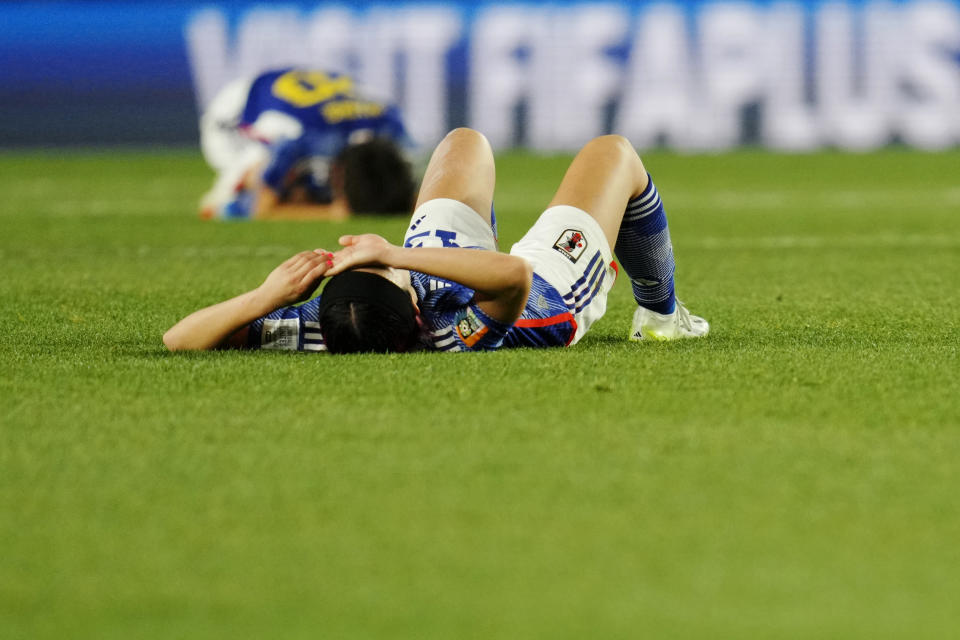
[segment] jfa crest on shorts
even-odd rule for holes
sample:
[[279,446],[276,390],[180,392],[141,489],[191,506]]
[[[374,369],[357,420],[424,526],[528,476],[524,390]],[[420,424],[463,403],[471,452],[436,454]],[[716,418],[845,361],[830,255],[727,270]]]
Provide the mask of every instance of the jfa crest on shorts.
[[559,252],[571,262],[576,263],[587,248],[587,242],[582,231],[574,229],[566,229],[557,240],[552,247]]

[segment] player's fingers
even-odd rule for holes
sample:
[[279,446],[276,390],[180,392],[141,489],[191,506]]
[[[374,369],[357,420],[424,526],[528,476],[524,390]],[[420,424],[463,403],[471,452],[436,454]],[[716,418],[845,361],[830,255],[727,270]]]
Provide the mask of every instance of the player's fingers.
[[304,262],[307,252],[299,252],[287,260],[284,264],[287,268],[295,269]]
[[331,259],[311,251],[302,256],[302,260],[293,267],[292,271],[297,278],[301,278],[319,265],[324,265]]
[[311,256],[304,266],[304,271],[310,271],[320,266],[326,267],[331,265],[333,260],[332,254],[327,253],[323,254],[311,253]]
[[300,255],[302,261],[300,265],[301,268],[312,268],[313,265],[327,260],[329,253],[325,252],[320,253],[315,250],[302,252]]
[[345,247],[353,245],[358,237],[359,236],[353,235],[344,235],[339,238],[338,242],[340,245]]
[[311,262],[316,260],[320,258],[320,254],[315,251],[311,250],[312,251],[304,251],[299,254],[304,261]]
[[331,264],[327,272],[327,275],[335,275],[344,271],[351,267],[354,263],[350,259],[350,252],[347,250],[334,253],[331,259]]
[[298,253],[290,257],[281,263],[281,266],[287,267],[294,264],[299,260],[300,254]]
[[323,262],[322,264],[316,265],[306,273],[301,283],[306,287],[316,286],[319,282],[328,272],[330,262]]

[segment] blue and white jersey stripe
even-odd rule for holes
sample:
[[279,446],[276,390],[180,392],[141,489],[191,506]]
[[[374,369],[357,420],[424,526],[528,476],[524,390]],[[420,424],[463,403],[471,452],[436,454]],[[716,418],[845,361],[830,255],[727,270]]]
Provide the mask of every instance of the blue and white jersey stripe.
[[326,349],[321,331],[319,322],[304,320],[302,323],[304,331],[303,330],[302,346],[304,351],[325,351]]
[[473,301],[474,291],[458,283],[417,272],[411,272],[411,283],[417,295],[421,318],[425,326],[421,337],[423,346],[429,350],[450,351],[473,351],[498,349],[510,327],[487,316]]
[[327,350],[323,338],[317,314],[320,300],[319,296],[302,304],[279,309],[256,320],[249,325],[247,347],[253,349],[319,352]]
[[462,347],[458,342],[453,329],[450,327],[445,327],[438,330],[429,331],[428,333],[430,346],[435,350],[446,351],[461,351]]

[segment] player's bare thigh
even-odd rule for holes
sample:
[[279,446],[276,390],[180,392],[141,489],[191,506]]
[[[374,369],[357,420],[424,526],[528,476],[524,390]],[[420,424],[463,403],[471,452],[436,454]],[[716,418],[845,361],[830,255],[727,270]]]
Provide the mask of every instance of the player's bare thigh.
[[448,198],[464,203],[473,210],[489,225],[494,192],[495,178],[494,158],[489,143],[483,135],[473,129],[459,128],[447,134],[434,150],[422,181],[416,207],[430,200],[441,198]]

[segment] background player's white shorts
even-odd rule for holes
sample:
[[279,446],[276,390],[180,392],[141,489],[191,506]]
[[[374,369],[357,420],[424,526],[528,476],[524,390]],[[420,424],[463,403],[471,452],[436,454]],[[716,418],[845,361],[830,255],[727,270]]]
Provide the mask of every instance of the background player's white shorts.
[[232,81],[217,93],[201,116],[200,125],[201,150],[205,159],[210,167],[218,171],[222,171],[236,165],[238,158],[249,146],[260,145],[243,134],[237,129],[246,104],[252,80],[244,78]]
[[200,119],[200,139],[203,156],[210,167],[216,170],[218,174],[213,186],[201,199],[202,209],[218,209],[235,198],[238,186],[242,184],[249,169],[267,161],[269,155],[263,144],[251,138],[238,128],[252,82],[250,79],[240,79],[227,84],[212,100]]
[[[564,300],[577,325],[577,330],[570,344],[575,344],[605,312],[607,297],[616,277],[611,250],[602,229],[594,218],[582,210],[571,206],[561,205],[547,209],[523,238],[512,247],[510,253],[528,259],[534,267],[535,273],[548,282]],[[473,247],[497,251],[496,239],[489,224],[475,211],[464,203],[452,199],[440,198],[423,203],[414,213],[404,239],[404,247]]]
[[577,330],[570,344],[575,344],[606,311],[607,297],[616,277],[611,251],[603,230],[595,219],[583,210],[567,205],[558,205],[545,210],[531,229],[510,250],[511,254],[523,257],[533,264],[535,273],[551,284],[564,299],[577,324]]
[[263,112],[246,130],[239,127],[253,81],[247,77],[230,82],[218,92],[201,117],[200,124],[200,136],[202,153],[209,166],[219,172],[214,184],[201,201],[202,208],[218,208],[231,201],[250,170],[265,165],[271,156],[266,144],[279,139],[294,139],[303,134],[303,127],[297,119],[282,112],[270,110]]

